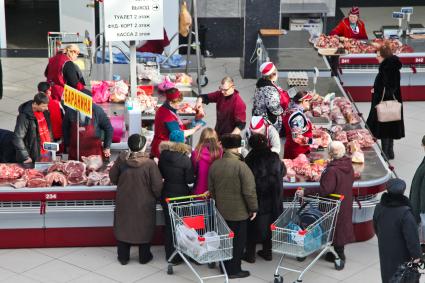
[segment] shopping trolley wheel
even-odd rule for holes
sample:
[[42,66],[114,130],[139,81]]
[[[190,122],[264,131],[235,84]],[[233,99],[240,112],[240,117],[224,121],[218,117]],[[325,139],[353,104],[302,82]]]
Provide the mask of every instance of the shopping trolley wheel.
[[208,268],[213,269],[216,267],[216,263],[214,262],[210,262],[212,263],[208,263]]
[[283,277],[279,275],[280,276],[276,276],[275,274],[274,283],[283,283]]
[[343,260],[339,259],[336,259],[334,263],[335,269],[339,271],[344,269],[345,265],[345,262]]
[[306,260],[306,257],[296,257],[296,259],[298,262],[302,262]]
[[169,264],[167,269],[167,273],[168,275],[172,275],[173,273],[173,266]]
[[204,87],[208,85],[209,81],[207,76],[204,75],[202,76],[201,77],[200,83],[198,79],[197,82],[199,84],[200,84],[201,87]]

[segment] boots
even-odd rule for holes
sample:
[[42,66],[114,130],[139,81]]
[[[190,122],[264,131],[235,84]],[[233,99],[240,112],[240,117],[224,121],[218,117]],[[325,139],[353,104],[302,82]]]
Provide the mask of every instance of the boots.
[[389,152],[390,143],[390,139],[383,138],[382,140],[381,138],[382,151],[385,158],[390,159]]
[[254,243],[247,243],[246,248],[245,254],[243,255],[242,260],[243,260],[249,263],[255,263],[256,259],[255,250],[256,252],[256,244]]
[[267,261],[271,261],[272,259],[272,253],[271,249],[272,247],[271,240],[267,240],[262,243],[263,249],[257,252],[257,254],[265,260]]

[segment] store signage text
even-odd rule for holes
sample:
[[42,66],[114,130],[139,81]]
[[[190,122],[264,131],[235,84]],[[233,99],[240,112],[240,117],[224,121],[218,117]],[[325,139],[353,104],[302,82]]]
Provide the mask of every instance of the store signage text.
[[65,105],[81,113],[90,118],[92,118],[92,97],[65,84],[63,96]]

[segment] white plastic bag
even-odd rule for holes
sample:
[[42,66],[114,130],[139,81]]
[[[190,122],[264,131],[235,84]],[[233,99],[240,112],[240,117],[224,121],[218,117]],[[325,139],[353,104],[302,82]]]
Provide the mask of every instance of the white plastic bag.
[[206,248],[204,247],[198,239],[199,236],[195,229],[190,228],[184,225],[177,225],[176,228],[176,238],[178,245],[184,250],[185,248],[188,254],[188,255],[192,255],[195,257],[200,257],[207,252]]
[[210,231],[212,232],[207,232],[202,236],[205,238],[205,242],[204,246],[207,251],[213,251],[217,250],[220,246],[220,236],[214,231]]

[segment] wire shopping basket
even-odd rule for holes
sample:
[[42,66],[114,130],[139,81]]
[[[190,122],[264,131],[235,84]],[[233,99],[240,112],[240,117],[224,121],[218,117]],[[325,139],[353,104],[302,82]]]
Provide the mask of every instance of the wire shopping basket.
[[[226,282],[228,282],[228,277],[223,262],[232,258],[233,250],[233,239],[234,235],[227,225],[225,221],[218,211],[215,206],[215,201],[206,194],[181,197],[167,199],[174,243],[175,251],[168,260],[170,263],[177,254],[181,256],[200,282],[209,279],[220,277],[225,277]],[[209,264],[219,262],[224,273],[223,275],[201,277],[196,271],[186,257],[189,257],[201,264]],[[173,267],[169,263],[167,273],[173,274]]]
[[[306,271],[312,267],[315,263],[326,251],[331,250],[335,257],[335,269],[342,269],[344,262],[340,259],[333,249],[331,249],[337,217],[341,203],[344,198],[342,195],[333,194],[326,198],[317,196],[309,196],[299,197],[296,195],[293,200],[275,222],[271,225],[272,235],[272,251],[279,254],[282,254],[274,275],[274,282],[279,283],[283,282],[283,278],[279,274],[279,269],[300,273],[297,282],[302,282],[302,278]],[[320,251],[318,255],[313,260],[304,270],[298,270],[287,268],[282,265],[284,255],[295,257],[301,261],[311,254]]]

